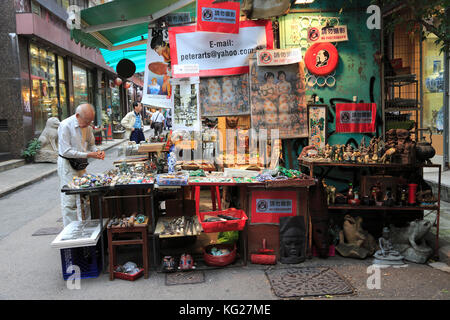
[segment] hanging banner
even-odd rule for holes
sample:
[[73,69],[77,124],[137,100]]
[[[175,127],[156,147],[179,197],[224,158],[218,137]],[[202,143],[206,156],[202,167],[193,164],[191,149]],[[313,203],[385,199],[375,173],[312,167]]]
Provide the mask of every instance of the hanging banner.
[[311,27],[307,29],[308,35],[308,39],[307,37],[308,42],[312,43],[327,42],[333,42],[348,41],[347,25],[340,25],[342,26],[326,27]]
[[272,223],[279,224],[279,217],[293,216],[297,216],[297,195],[296,191],[252,191],[252,200],[251,223]]
[[300,62],[302,59],[301,48],[292,48],[290,49],[285,49],[265,50],[261,50],[257,52],[257,66],[271,66],[291,64]]
[[239,33],[240,2],[226,2],[214,3],[216,0],[197,0],[197,20],[196,31],[200,31],[237,34]]
[[240,30],[239,34],[229,34],[205,32],[195,32],[196,26],[177,27],[169,28],[169,40],[172,46],[170,51],[172,64],[199,64],[200,72],[200,77],[209,76],[217,76],[243,74],[249,72],[249,57],[261,49],[273,49],[273,34],[271,21],[242,21],[240,25]]
[[142,104],[165,108],[171,108],[170,62],[170,50],[168,38],[168,30],[160,29],[149,29],[144,77],[144,87],[142,100]]
[[344,103],[340,104],[336,104],[336,133],[362,133],[375,132],[375,122],[376,118],[377,106],[375,103]]

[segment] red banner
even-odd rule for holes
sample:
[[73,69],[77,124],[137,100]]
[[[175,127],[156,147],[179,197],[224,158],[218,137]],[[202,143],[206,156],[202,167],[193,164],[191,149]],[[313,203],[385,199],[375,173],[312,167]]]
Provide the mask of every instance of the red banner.
[[252,194],[252,208],[250,222],[253,223],[270,223],[279,224],[279,217],[293,216],[297,215],[297,191],[254,191]]
[[240,5],[240,2],[223,2],[214,4],[214,0],[197,0],[197,20],[196,31],[227,33],[232,33],[236,34],[239,33]]
[[377,106],[375,103],[344,103],[340,104],[336,104],[336,133],[360,133],[375,132],[375,122],[376,118]]

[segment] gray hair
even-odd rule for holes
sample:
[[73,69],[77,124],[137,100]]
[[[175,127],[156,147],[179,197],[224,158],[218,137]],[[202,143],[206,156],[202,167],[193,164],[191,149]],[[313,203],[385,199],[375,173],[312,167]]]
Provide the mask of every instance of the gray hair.
[[94,114],[95,114],[95,110],[93,106],[91,104],[85,103],[87,104],[80,104],[77,108],[76,107],[75,114],[79,114],[82,118],[86,118],[87,108],[86,106],[90,106],[89,107]]

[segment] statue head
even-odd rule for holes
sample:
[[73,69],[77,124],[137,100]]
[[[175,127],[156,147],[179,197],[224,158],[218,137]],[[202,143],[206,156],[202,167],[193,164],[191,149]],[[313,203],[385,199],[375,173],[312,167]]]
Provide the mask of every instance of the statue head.
[[280,261],[283,263],[299,263],[305,260],[305,228],[304,224],[303,217],[299,216],[294,216],[292,217],[284,217],[280,218]]

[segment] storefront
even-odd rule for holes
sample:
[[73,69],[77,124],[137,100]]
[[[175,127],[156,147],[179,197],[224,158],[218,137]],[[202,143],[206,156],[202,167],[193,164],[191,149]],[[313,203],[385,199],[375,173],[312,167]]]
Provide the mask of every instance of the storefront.
[[[139,144],[129,143],[128,150],[132,155],[116,161],[114,168],[100,175],[77,177],[61,192],[90,196],[99,231],[106,227],[109,249],[101,248],[102,255],[108,253],[110,278],[134,279],[143,274],[148,277],[149,269],[159,272],[206,270],[210,267],[253,264],[297,264],[314,257],[325,258],[338,254],[347,258],[370,259],[402,265],[407,261],[424,263],[438,251],[440,190],[435,194],[423,179],[423,168],[434,168],[441,176],[441,165],[430,163],[432,147],[416,142],[417,132],[393,126],[385,130],[385,116],[397,119],[412,106],[397,111],[399,95],[409,103],[417,103],[419,81],[410,75],[383,74],[383,60],[378,53],[384,52],[382,30],[367,28],[365,7],[343,1],[321,1],[316,3],[282,8],[242,11],[237,2],[213,4],[207,1],[188,3],[181,1],[178,14],[193,18],[181,26],[160,23],[143,27],[139,32],[148,33],[142,103],[150,109],[162,109],[172,114],[172,129]],[[115,238],[115,234],[129,231],[143,234],[143,238],[134,242],[144,248],[137,259],[143,264],[129,272],[115,263],[115,246],[128,244]],[[436,225],[435,247],[417,251],[403,248],[392,235],[401,233],[400,226],[418,226],[426,234]],[[432,67],[428,88],[438,90],[439,61],[427,52],[431,59],[422,68]],[[92,28],[100,30],[107,26],[97,24],[93,17],[107,7],[86,9],[82,17]],[[140,8],[148,14],[159,13],[154,5],[142,0]],[[123,41],[123,31],[109,34],[111,44]],[[398,82],[414,89],[402,97]],[[127,90],[128,105],[135,100],[135,90]],[[394,54],[410,58],[408,50],[398,52],[392,47]],[[432,212],[435,220],[425,220],[424,210]],[[127,10],[126,1],[116,0],[115,5]],[[416,116],[407,118],[418,128],[420,119]],[[86,42],[89,35],[79,33],[79,39]],[[137,35],[136,29],[128,29],[130,38]],[[424,100],[430,106],[435,104],[429,96]],[[394,84],[383,93],[385,82]],[[54,243],[57,248],[63,244],[58,237]],[[197,10],[204,10],[201,17],[196,15]],[[121,23],[119,15],[114,22]]]

